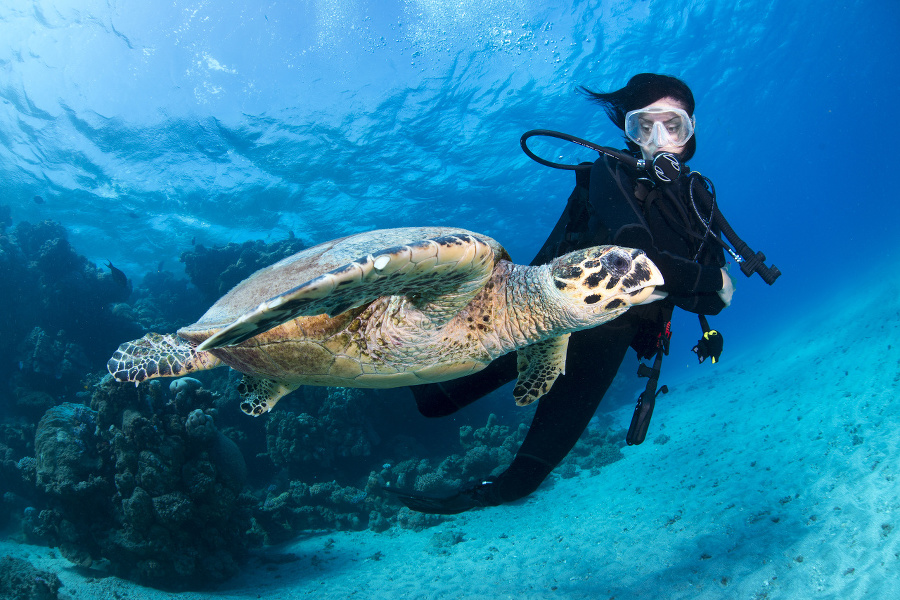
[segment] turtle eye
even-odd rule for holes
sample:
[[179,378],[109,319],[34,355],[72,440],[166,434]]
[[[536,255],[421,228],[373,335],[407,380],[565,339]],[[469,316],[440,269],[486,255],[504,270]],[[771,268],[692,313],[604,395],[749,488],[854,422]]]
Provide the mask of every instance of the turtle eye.
[[616,275],[620,277],[626,274],[631,267],[632,261],[630,256],[621,252],[614,252],[604,257],[602,261],[606,268]]

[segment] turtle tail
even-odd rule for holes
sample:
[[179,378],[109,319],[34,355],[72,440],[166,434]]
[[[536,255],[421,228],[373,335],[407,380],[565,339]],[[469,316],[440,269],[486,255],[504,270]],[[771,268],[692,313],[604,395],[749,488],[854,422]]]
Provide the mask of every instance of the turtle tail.
[[222,361],[208,352],[196,352],[195,346],[172,334],[162,334],[150,333],[139,339],[121,344],[107,364],[108,371],[119,382],[131,381],[137,384],[144,380],[159,377],[175,377],[196,371],[210,369],[222,365]]

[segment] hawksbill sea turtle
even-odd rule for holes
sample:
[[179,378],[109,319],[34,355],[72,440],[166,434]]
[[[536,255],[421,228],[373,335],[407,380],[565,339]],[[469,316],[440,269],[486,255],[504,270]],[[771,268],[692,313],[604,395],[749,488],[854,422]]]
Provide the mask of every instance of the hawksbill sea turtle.
[[501,245],[487,236],[450,227],[415,227],[364,232],[311,247],[256,272],[219,299],[197,322],[172,334],[149,333],[140,339],[122,344],[106,365],[116,381],[137,383],[154,377],[173,377],[226,365],[245,374],[238,388],[244,413],[258,416],[272,409],[280,398],[302,385],[372,388],[389,388],[450,380],[479,371],[496,358],[516,349],[519,375],[513,394],[518,405],[527,405],[546,393],[564,369],[569,333],[599,325],[625,312],[630,306],[650,302],[665,295],[654,288],[664,283],[660,272],[642,251],[613,246],[598,246],[572,252],[541,266],[514,265]]

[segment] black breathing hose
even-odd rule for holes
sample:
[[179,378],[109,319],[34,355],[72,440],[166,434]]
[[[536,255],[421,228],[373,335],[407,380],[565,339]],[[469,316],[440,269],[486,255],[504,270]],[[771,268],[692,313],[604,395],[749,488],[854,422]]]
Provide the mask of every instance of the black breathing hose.
[[625,163],[634,168],[641,170],[646,169],[646,161],[607,147],[600,146],[589,141],[567,134],[551,130],[535,129],[524,133],[520,139],[520,144],[525,154],[538,163],[554,168],[568,170],[590,169],[592,165],[588,164],[571,165],[563,163],[555,163],[542,158],[531,151],[527,145],[527,139],[537,136],[546,137],[551,137],[574,143],[606,155]]

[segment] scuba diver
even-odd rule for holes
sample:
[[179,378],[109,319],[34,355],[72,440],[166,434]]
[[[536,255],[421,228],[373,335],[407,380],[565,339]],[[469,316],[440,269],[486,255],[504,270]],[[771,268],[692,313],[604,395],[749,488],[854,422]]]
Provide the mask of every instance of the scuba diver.
[[[542,130],[529,131],[522,139],[522,147],[532,158],[547,165],[576,170],[576,185],[557,224],[531,264],[543,264],[566,253],[595,245],[614,244],[643,250],[664,275],[666,299],[629,309],[623,316],[595,328],[571,334],[565,372],[539,402],[530,429],[511,465],[497,476],[444,497],[388,489],[410,508],[425,513],[454,514],[476,507],[493,506],[523,498],[533,492],[574,447],[613,380],[629,348],[635,349],[639,359],[656,359],[652,368],[640,363],[639,375],[648,378],[647,389],[638,402],[627,440],[630,445],[643,442],[656,396],[667,389],[656,390],[662,356],[668,353],[671,315],[675,307],[700,315],[703,336],[694,348],[701,363],[707,358],[717,361],[722,350],[722,336],[708,325],[704,315],[716,315],[731,303],[734,287],[723,249],[727,249],[738,261],[744,260],[721,241],[721,232],[734,233],[716,210],[714,188],[709,180],[683,166],[695,153],[696,145],[693,93],[685,83],[671,76],[647,73],[634,75],[623,89],[604,94],[579,86],[579,91],[601,106],[614,124],[626,134],[627,152],[598,147],[577,138]],[[420,412],[427,417],[443,417],[451,414],[517,377],[515,352],[498,359],[479,372],[461,379],[410,387]],[[564,166],[537,158],[527,147],[526,140],[529,135],[552,135],[599,150],[602,155],[593,163]],[[747,277],[755,270],[770,284],[780,274],[775,267],[764,267],[762,253],[755,254],[735,236],[727,238],[750,258],[750,265],[740,264]]]

